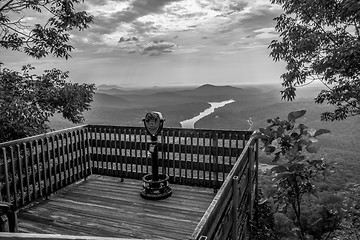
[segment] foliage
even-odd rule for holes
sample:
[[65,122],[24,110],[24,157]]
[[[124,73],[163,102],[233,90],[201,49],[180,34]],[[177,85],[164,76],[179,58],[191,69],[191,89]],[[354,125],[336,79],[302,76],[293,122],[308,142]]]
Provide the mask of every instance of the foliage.
[[351,184],[351,186],[349,186],[348,190],[345,194],[344,207],[347,214],[345,218],[346,222],[345,220],[343,224],[343,229],[348,232],[353,236],[353,240],[354,239],[360,240],[360,184]]
[[45,73],[39,76],[35,75],[30,75],[30,72],[33,68],[29,66],[25,66],[22,73],[4,69],[0,73],[0,133],[0,142],[24,137],[41,133],[46,131],[48,119],[56,113],[61,113],[63,117],[75,123],[79,123],[83,121],[82,112],[90,109],[90,104],[94,90],[94,85],[84,84],[73,84],[65,81],[68,76],[68,72],[62,72],[56,69],[45,71]]
[[[286,216],[293,220],[293,224],[297,227],[292,228],[293,234],[298,236],[301,239],[305,239],[306,235],[310,234],[315,237],[326,232],[330,232],[337,228],[341,217],[337,213],[333,214],[331,208],[325,205],[313,206],[312,210],[307,212],[309,216],[305,217],[304,207],[309,206],[315,201],[311,200],[316,197],[314,181],[326,173],[328,166],[322,159],[312,159],[312,155],[317,152],[317,147],[313,145],[318,141],[317,136],[331,132],[325,129],[313,130],[302,124],[295,125],[295,120],[305,115],[306,111],[302,110],[289,113],[287,120],[282,120],[278,117],[274,119],[268,119],[269,125],[265,128],[260,128],[258,133],[254,135],[261,138],[264,145],[263,149],[266,153],[274,156],[273,162],[279,164],[272,168],[273,175],[277,190],[273,198],[276,204],[276,209],[278,213],[286,214]],[[305,208],[309,211],[309,207]],[[313,228],[317,228],[315,232]]]
[[[73,84],[66,81],[69,73],[54,69],[45,71],[42,75],[29,74],[33,67],[29,65],[23,67],[22,73],[5,68],[0,70],[0,142],[24,137],[45,132],[48,128],[46,124],[55,113],[61,113],[63,117],[75,123],[81,123],[84,119],[82,113],[90,108],[90,104],[95,88],[93,84]],[[16,0],[0,1],[0,48],[23,52],[28,55],[35,58],[41,58],[51,54],[56,57],[68,59],[73,48],[69,43],[70,37],[70,31],[76,29],[80,31],[88,28],[88,24],[92,22],[93,18],[83,11],[76,11],[74,5],[83,2],[83,0],[68,0],[64,1],[46,0],[28,0],[24,1]],[[28,23],[29,19],[25,15],[35,12],[49,18],[42,24],[36,24],[32,26]]]
[[283,99],[293,100],[296,95],[296,88],[314,81],[321,81],[328,89],[322,90],[314,101],[318,103],[327,103],[335,106],[334,112],[324,112],[321,116],[322,120],[341,120],[351,116],[360,115],[360,81],[359,77],[360,71],[360,4],[358,0],[346,0],[342,1],[330,0],[271,0],[271,4],[280,4],[285,12],[275,19],[276,23],[275,29],[280,33],[280,40],[273,40],[269,46],[272,50],[270,55],[276,61],[282,60],[286,62],[286,72],[281,76],[283,80],[282,84],[285,89],[281,91]]
[[[257,216],[257,218],[256,225],[255,223],[252,227],[252,238],[256,240],[259,239],[259,240],[264,239],[273,240],[278,239],[276,234],[275,227],[274,216],[270,205],[268,202],[260,200],[254,207],[255,207],[255,212]],[[263,195],[260,189],[259,194],[259,198],[263,197]]]
[[[92,22],[93,17],[87,15],[86,11],[76,11],[73,5],[85,1],[83,0],[68,0],[64,1],[50,0],[10,0],[6,1],[1,1],[0,12],[0,47],[18,51],[22,51],[28,55],[37,58],[41,58],[46,56],[50,53],[57,57],[68,59],[70,56],[69,52],[73,51],[73,47],[69,44],[70,36],[69,32],[74,29],[83,30],[88,28],[88,24]],[[36,24],[33,26],[29,26],[23,14],[31,11],[51,15],[44,25]]]

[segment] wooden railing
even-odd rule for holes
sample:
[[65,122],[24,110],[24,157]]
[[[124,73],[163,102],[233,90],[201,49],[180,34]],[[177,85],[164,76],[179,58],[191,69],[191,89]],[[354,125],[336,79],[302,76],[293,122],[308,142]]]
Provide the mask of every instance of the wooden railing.
[[[204,186],[208,187],[219,188],[234,165],[252,132],[247,131],[208,130],[172,128],[164,128],[159,139],[159,172],[166,173],[170,178],[170,183]],[[91,141],[92,165],[93,173],[98,174],[128,178],[140,179],[145,174],[151,172],[151,164],[148,155],[149,140],[145,129],[140,127],[129,127],[90,125],[89,129]]]
[[[17,210],[38,199],[43,198],[67,186],[92,174],[107,175],[128,178],[140,179],[144,174],[151,173],[151,163],[148,157],[149,139],[144,128],[115,126],[87,125],[4,143],[0,143],[0,202],[7,202],[11,204],[13,209]],[[256,139],[251,138],[252,131],[243,131],[164,128],[159,139],[159,172],[168,174],[172,183],[179,184],[196,185],[220,189],[192,235],[191,239],[195,240],[232,239],[244,239],[245,235],[249,236],[249,225],[252,219],[252,207],[257,195],[258,149],[258,143]]]
[[217,240],[230,239],[234,240],[241,239],[245,239],[251,235],[251,229],[250,225],[253,218],[253,204],[257,201],[258,189],[258,140],[251,138],[247,143],[241,155],[229,174],[221,187],[193,233],[191,239],[194,240]]
[[86,125],[68,129],[4,143],[0,143],[0,201],[4,201],[12,204],[14,209],[18,209],[42,197],[46,197],[60,189],[90,175],[91,173],[90,163],[88,131]]

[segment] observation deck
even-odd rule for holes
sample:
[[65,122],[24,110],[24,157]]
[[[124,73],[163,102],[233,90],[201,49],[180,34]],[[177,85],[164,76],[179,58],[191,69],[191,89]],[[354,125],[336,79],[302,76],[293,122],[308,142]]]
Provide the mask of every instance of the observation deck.
[[159,137],[159,173],[168,174],[173,196],[159,200],[148,200],[140,197],[143,176],[151,172],[151,160],[149,156],[149,136],[144,128],[123,126],[85,125],[0,144],[0,239],[105,239],[183,239],[201,240],[224,239],[248,239],[251,235],[250,223],[254,218],[253,204],[257,201],[258,189],[258,143],[250,131],[241,131],[197,129],[164,128]]

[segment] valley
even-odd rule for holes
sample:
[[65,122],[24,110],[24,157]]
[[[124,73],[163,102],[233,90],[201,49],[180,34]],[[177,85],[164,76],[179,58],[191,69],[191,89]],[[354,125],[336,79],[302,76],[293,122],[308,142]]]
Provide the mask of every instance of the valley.
[[[289,112],[303,109],[307,111],[306,115],[297,121],[315,129],[324,128],[329,129],[332,133],[321,136],[319,141],[320,149],[318,157],[337,164],[335,178],[339,184],[344,184],[348,181],[360,181],[358,173],[360,169],[359,162],[360,150],[358,146],[360,139],[360,116],[349,118],[343,121],[325,122],[320,120],[320,114],[332,106],[315,104],[313,99],[320,90],[322,86],[311,86],[299,89],[297,93],[297,100],[290,102],[281,99],[279,86],[270,85],[266,86],[215,86],[207,84],[199,87],[165,88],[135,89],[125,89],[115,86],[99,86],[93,102],[91,111],[85,113],[85,124],[99,124],[133,126],[143,126],[142,119],[148,111],[160,111],[165,118],[165,127],[181,127],[180,122],[194,117],[210,107],[209,102],[219,102],[233,99],[233,102],[217,109],[212,113],[198,120],[195,124],[195,128],[254,130],[267,125],[266,120],[275,117],[286,118]],[[59,116],[54,116],[50,123],[51,128],[58,129],[74,126]],[[262,155],[262,163],[271,163],[271,159]],[[248,121],[251,117],[253,123],[250,127]]]

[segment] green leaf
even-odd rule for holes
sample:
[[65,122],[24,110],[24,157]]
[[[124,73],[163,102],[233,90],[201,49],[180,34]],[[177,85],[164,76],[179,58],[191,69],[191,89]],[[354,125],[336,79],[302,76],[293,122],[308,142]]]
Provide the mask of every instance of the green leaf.
[[282,152],[276,152],[275,155],[274,160],[273,158],[272,162],[277,162],[280,158],[280,153]]
[[309,140],[310,141],[313,143],[318,142],[318,139],[314,137],[310,137]]
[[276,172],[274,173],[279,173],[288,172],[289,170],[289,169],[282,165],[277,165],[279,166],[276,166],[272,168],[271,167],[271,171]]
[[316,130],[314,129],[307,129],[307,131],[306,131],[310,136],[314,137],[316,133]]
[[318,165],[319,166],[323,164],[323,160],[313,160],[308,162],[310,163],[310,164],[315,166]]
[[271,153],[275,152],[276,148],[275,146],[269,145],[268,147],[267,145],[266,151],[267,153]]
[[288,115],[288,121],[292,121],[296,120],[296,119],[301,117],[305,115],[306,114],[306,110],[302,110],[298,111],[290,112]]
[[317,153],[317,152],[319,148],[320,147],[312,146],[307,146],[306,149],[309,153]]
[[258,139],[266,139],[264,140],[268,139],[268,135],[267,137],[265,134],[258,132],[255,133],[251,136]]
[[304,164],[298,163],[294,164],[293,163],[290,167],[289,165],[289,171],[302,171],[304,168]]
[[316,131],[314,135],[314,137],[319,136],[323,134],[330,133],[331,131],[327,129],[320,129]]
[[277,130],[277,134],[278,138],[279,136],[283,136],[282,135],[285,131],[286,130],[282,127],[279,127]]
[[289,179],[289,178],[291,179],[293,174],[290,172],[282,172],[280,173],[276,176],[275,177],[276,180],[285,179]]

